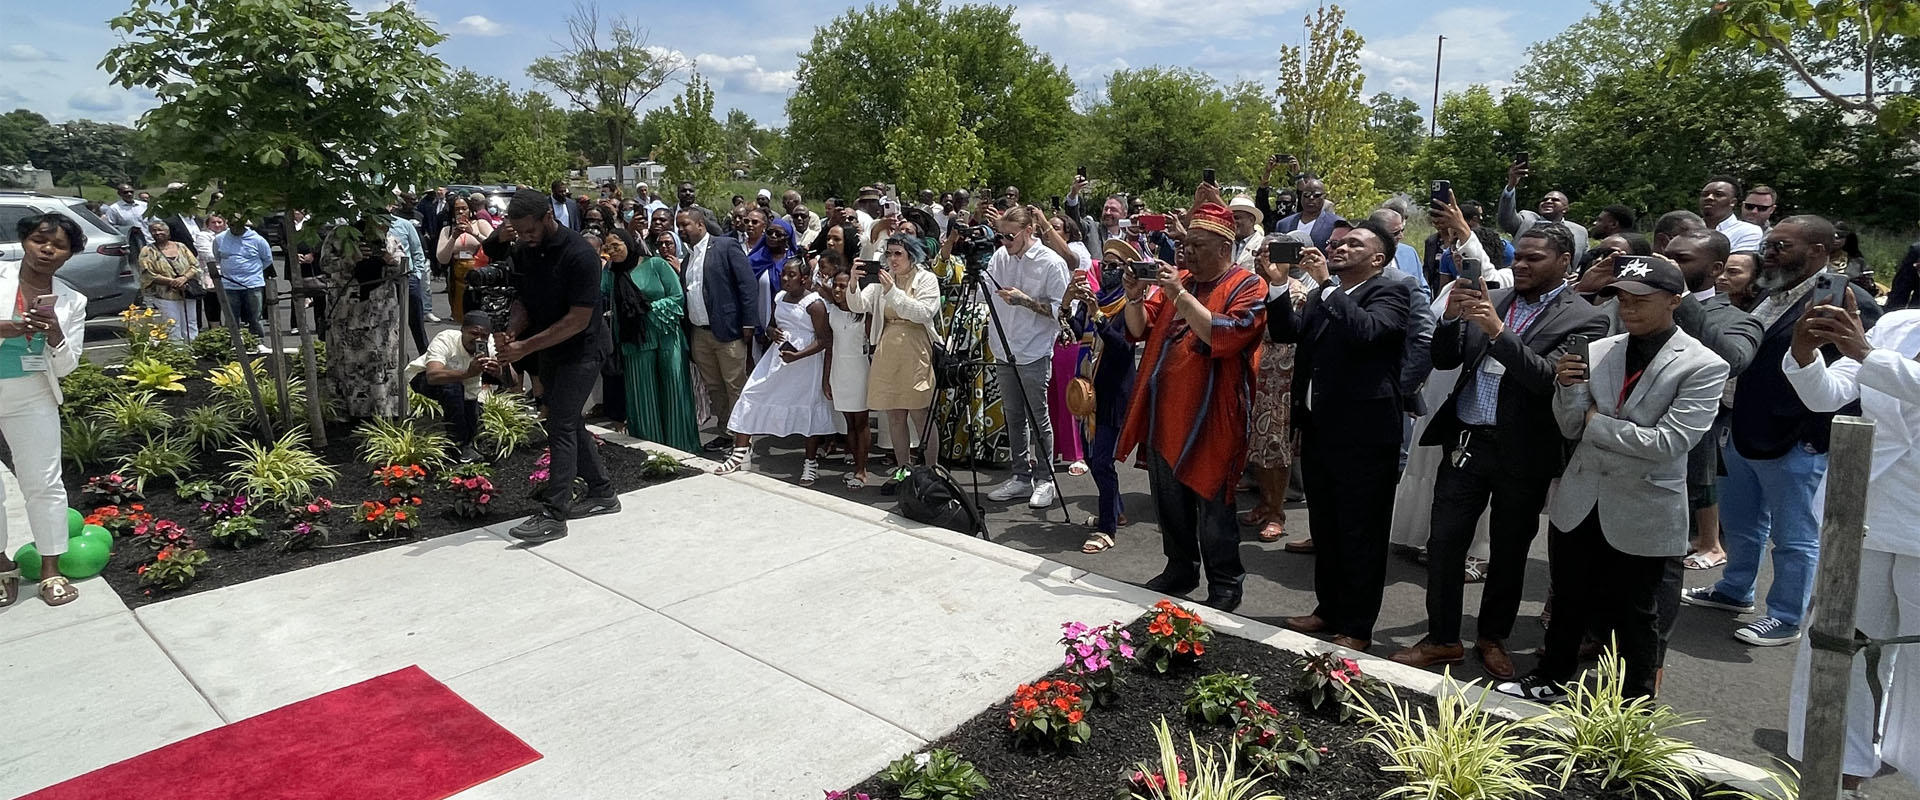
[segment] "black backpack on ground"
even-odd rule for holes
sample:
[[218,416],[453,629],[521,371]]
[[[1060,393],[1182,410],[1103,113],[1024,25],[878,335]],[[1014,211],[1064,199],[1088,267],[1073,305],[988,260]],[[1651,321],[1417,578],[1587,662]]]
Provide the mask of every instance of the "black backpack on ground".
[[900,487],[899,514],[915,521],[986,539],[983,514],[944,467],[917,465],[908,468],[907,475]]

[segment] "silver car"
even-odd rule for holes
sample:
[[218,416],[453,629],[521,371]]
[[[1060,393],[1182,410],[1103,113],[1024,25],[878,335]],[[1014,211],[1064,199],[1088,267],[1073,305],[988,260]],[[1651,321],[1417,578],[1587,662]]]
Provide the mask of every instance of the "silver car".
[[75,254],[56,276],[88,299],[87,313],[90,318],[116,315],[139,300],[133,255],[126,236],[112,230],[108,223],[88,210],[82,198],[55,196],[37,192],[0,190],[0,260],[20,260],[24,255],[17,231],[19,220],[49,212],[60,213],[74,220],[86,236],[86,250]]

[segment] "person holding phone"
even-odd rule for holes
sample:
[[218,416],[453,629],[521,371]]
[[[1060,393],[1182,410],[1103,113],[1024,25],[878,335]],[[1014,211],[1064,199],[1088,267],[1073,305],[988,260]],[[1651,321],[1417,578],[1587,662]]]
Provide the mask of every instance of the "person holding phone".
[[[54,275],[74,254],[85,250],[86,236],[77,223],[62,214],[50,213],[21,218],[15,227],[24,257],[18,261],[0,261],[0,337],[0,433],[11,449],[13,470],[25,502],[24,516],[41,559],[38,595],[50,606],[67,605],[79,596],[69,581],[59,573],[58,560],[68,549],[67,497],[63,482],[59,404],[64,401],[58,381],[77,367],[83,347],[86,298]],[[0,507],[0,607],[16,603],[23,573],[10,559],[8,513]]]
[[1428,635],[1415,645],[1391,655],[1394,661],[1424,668],[1464,659],[1460,627],[1464,568],[1479,519],[1490,508],[1491,561],[1478,619],[1477,650],[1490,675],[1504,680],[1514,677],[1512,657],[1505,645],[1519,611],[1528,554],[1551,483],[1561,469],[1564,452],[1552,414],[1551,400],[1558,357],[1577,342],[1601,338],[1609,331],[1606,314],[1570,291],[1565,276],[1573,255],[1571,237],[1557,225],[1531,228],[1517,240],[1512,289],[1491,291],[1477,268],[1453,287],[1431,345],[1434,368],[1460,370],[1450,395],[1422,434],[1420,445],[1441,447],[1443,458],[1434,482],[1427,582]]
[[1244,575],[1233,503],[1234,487],[1246,465],[1249,416],[1246,399],[1253,391],[1252,353],[1267,325],[1267,281],[1233,263],[1234,220],[1215,187],[1203,184],[1196,189],[1192,222],[1182,248],[1186,255],[1184,269],[1160,261],[1154,281],[1142,280],[1130,270],[1122,275],[1127,303],[1123,309],[1129,341],[1146,343],[1117,452],[1122,458],[1139,448],[1139,461],[1147,467],[1167,561],[1162,571],[1144,584],[1149,590],[1181,596],[1196,589],[1204,576],[1209,590],[1204,604],[1227,612],[1236,609],[1242,600]]
[[[1284,537],[1286,494],[1298,441],[1292,422],[1292,387],[1296,345],[1270,342],[1260,347],[1248,438],[1249,457],[1260,492],[1261,502],[1241,520],[1260,527],[1258,537],[1261,542],[1275,543]],[[1324,263],[1324,255],[1317,250],[1307,250],[1300,238],[1292,234],[1264,238],[1263,246],[1252,247],[1254,272],[1267,281],[1267,304],[1291,303],[1296,314],[1303,309],[1308,292],[1316,286],[1311,277],[1295,277],[1291,274],[1309,259]],[[1236,213],[1236,223],[1247,222],[1243,213]]]
[[[988,498],[999,502],[1025,497],[1030,508],[1043,509],[1053,504],[1056,496],[1052,465],[1055,431],[1048,411],[1047,394],[1052,375],[1053,346],[1061,328],[1056,317],[1065,294],[1072,274],[1065,259],[1045,243],[1038,227],[1051,225],[1034,208],[1021,206],[1006,209],[994,223],[1001,245],[990,258],[983,287],[1009,351],[992,347],[997,361],[996,380],[1002,392],[1011,439],[1013,475],[989,492]],[[997,333],[990,343],[1000,345]]]
[[1514,237],[1538,224],[1557,223],[1563,225],[1572,236],[1576,253],[1583,253],[1588,249],[1589,235],[1587,228],[1565,217],[1570,203],[1568,196],[1559,190],[1550,190],[1541,197],[1537,212],[1517,208],[1517,188],[1530,173],[1530,164],[1525,153],[1521,153],[1513,160],[1509,167],[1506,184],[1496,206],[1496,217],[1501,228]]
[[912,461],[912,431],[923,428],[934,399],[935,383],[932,355],[934,346],[945,342],[939,326],[941,298],[939,278],[920,265],[925,256],[918,239],[900,236],[889,239],[882,251],[885,266],[871,285],[865,284],[863,265],[856,261],[849,280],[862,288],[846,297],[846,310],[871,316],[868,344],[873,348],[867,390],[867,408],[885,412],[896,468],[883,492],[896,492]]
[[1127,294],[1125,275],[1128,263],[1140,261],[1140,255],[1127,241],[1115,239],[1105,242],[1096,290],[1091,271],[1083,275],[1077,274],[1068,291],[1068,300],[1091,304],[1093,312],[1077,320],[1075,332],[1091,340],[1090,364],[1084,362],[1077,374],[1084,377],[1090,373],[1094,391],[1093,433],[1086,449],[1087,465],[1098,491],[1097,512],[1086,524],[1093,529],[1083,545],[1082,553],[1097,554],[1115,546],[1118,527],[1127,524],[1118,478],[1116,452],[1134,384],[1136,351],[1128,336],[1125,309],[1131,303]]

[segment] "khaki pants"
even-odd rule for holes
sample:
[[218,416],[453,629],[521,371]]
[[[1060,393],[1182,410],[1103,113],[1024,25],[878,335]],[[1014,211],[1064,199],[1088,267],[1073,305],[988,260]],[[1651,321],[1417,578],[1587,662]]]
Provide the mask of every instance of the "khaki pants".
[[707,390],[712,411],[719,421],[721,436],[731,432],[728,426],[733,408],[741,394],[750,371],[748,343],[743,339],[724,343],[717,340],[709,329],[696,327],[689,333],[692,362]]

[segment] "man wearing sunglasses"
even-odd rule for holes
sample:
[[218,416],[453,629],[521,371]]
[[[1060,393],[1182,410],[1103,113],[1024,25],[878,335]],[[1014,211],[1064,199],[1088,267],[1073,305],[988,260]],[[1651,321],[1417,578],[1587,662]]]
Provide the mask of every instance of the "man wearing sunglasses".
[[1743,197],[1739,180],[1728,176],[1714,176],[1708,180],[1700,191],[1699,200],[1699,211],[1706,224],[1720,231],[1728,237],[1732,252],[1759,250],[1765,235],[1760,226],[1742,219],[1736,213],[1736,198]]
[[1771,219],[1777,206],[1777,192],[1771,186],[1757,185],[1748,190],[1739,213],[1739,218],[1760,228],[1763,232],[1771,228]]
[[1307,229],[1315,247],[1323,251],[1327,249],[1337,217],[1326,205],[1327,189],[1324,182],[1308,173],[1302,176],[1296,186],[1296,197],[1299,204],[1299,211],[1281,219],[1275,226],[1274,233],[1290,233],[1298,229]]
[[1520,184],[1530,173],[1530,164],[1523,155],[1515,159],[1509,168],[1506,184],[1496,206],[1496,217],[1501,228],[1516,239],[1522,234],[1536,226],[1548,223],[1557,223],[1563,226],[1572,237],[1575,253],[1584,253],[1588,250],[1589,234],[1587,228],[1565,217],[1571,201],[1565,193],[1558,190],[1550,190],[1543,195],[1537,207],[1537,212],[1517,208],[1517,190]]

